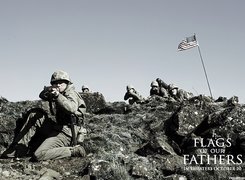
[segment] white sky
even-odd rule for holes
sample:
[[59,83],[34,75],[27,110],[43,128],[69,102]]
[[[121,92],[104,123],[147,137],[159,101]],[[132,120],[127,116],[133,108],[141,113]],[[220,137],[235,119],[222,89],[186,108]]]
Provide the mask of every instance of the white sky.
[[244,21],[245,13],[245,1],[241,0],[207,0],[203,1],[189,0],[185,1],[180,0],[83,0],[0,0],[0,72],[1,80],[0,95],[11,101],[31,100],[38,99],[38,96],[44,85],[49,85],[51,74],[58,69],[62,69],[68,72],[77,90],[80,91],[82,85],[86,83],[93,91],[102,93],[107,101],[122,101],[127,83],[131,84],[145,97],[149,96],[150,85],[151,81],[159,77],[169,84],[173,83],[181,88],[196,94],[203,94],[210,95],[201,63],[197,48],[184,51],[177,53],[177,47],[183,38],[196,33],[205,64],[214,98],[225,96],[229,98],[234,95],[238,96],[241,103],[245,102],[245,91],[244,76],[245,58],[243,47],[245,40],[245,25]]

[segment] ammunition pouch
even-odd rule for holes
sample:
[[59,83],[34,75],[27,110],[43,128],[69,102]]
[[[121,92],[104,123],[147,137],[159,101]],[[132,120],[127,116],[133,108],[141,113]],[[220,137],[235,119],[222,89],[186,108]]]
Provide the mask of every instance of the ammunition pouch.
[[[84,134],[86,134],[86,129],[82,127],[81,127],[83,123],[83,121],[81,122],[80,118],[76,115],[75,114],[71,114],[70,117],[70,124],[69,122],[68,127],[70,127],[72,135],[71,147],[72,146],[76,146],[78,142],[82,142],[84,138]],[[79,126],[80,127],[78,132],[76,132],[75,126]]]

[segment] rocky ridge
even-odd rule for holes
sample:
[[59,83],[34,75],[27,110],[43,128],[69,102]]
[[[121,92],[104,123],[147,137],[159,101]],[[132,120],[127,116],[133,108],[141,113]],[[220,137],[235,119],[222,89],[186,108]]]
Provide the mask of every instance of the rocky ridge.
[[[237,103],[231,103],[227,101],[215,102],[203,96],[198,96],[183,102],[178,102],[156,96],[151,97],[141,104],[128,105],[126,102],[106,102],[102,94],[98,93],[82,94],[88,108],[88,113],[85,118],[84,125],[88,131],[88,133],[83,144],[89,155],[85,158],[72,158],[66,159],[45,161],[37,163],[29,162],[29,158],[17,159],[0,159],[0,176],[4,179],[104,179],[122,179],[126,180],[137,179],[195,179],[228,179],[232,177],[245,177],[244,169],[245,165],[245,161],[244,157],[245,153],[245,105]],[[1,96],[0,101],[0,152],[3,152],[13,139],[16,122],[20,121],[25,118],[25,112],[34,107],[42,108],[48,111],[47,105],[41,101],[33,101],[11,102]],[[208,159],[207,157],[218,157],[217,161]]]

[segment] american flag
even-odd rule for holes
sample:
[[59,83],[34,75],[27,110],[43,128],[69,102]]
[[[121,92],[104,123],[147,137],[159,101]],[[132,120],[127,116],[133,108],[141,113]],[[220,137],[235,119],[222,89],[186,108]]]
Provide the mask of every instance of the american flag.
[[197,39],[196,41],[196,36],[194,35],[189,37],[188,37],[183,40],[182,41],[178,46],[178,51],[182,51],[185,50],[198,46]]

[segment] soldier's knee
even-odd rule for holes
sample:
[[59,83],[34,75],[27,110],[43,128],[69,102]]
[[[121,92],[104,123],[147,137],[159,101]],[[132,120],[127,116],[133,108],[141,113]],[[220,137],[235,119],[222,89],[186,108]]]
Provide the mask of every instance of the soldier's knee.
[[39,161],[43,160],[45,156],[47,151],[45,150],[36,150],[34,154],[34,156],[35,160]]

